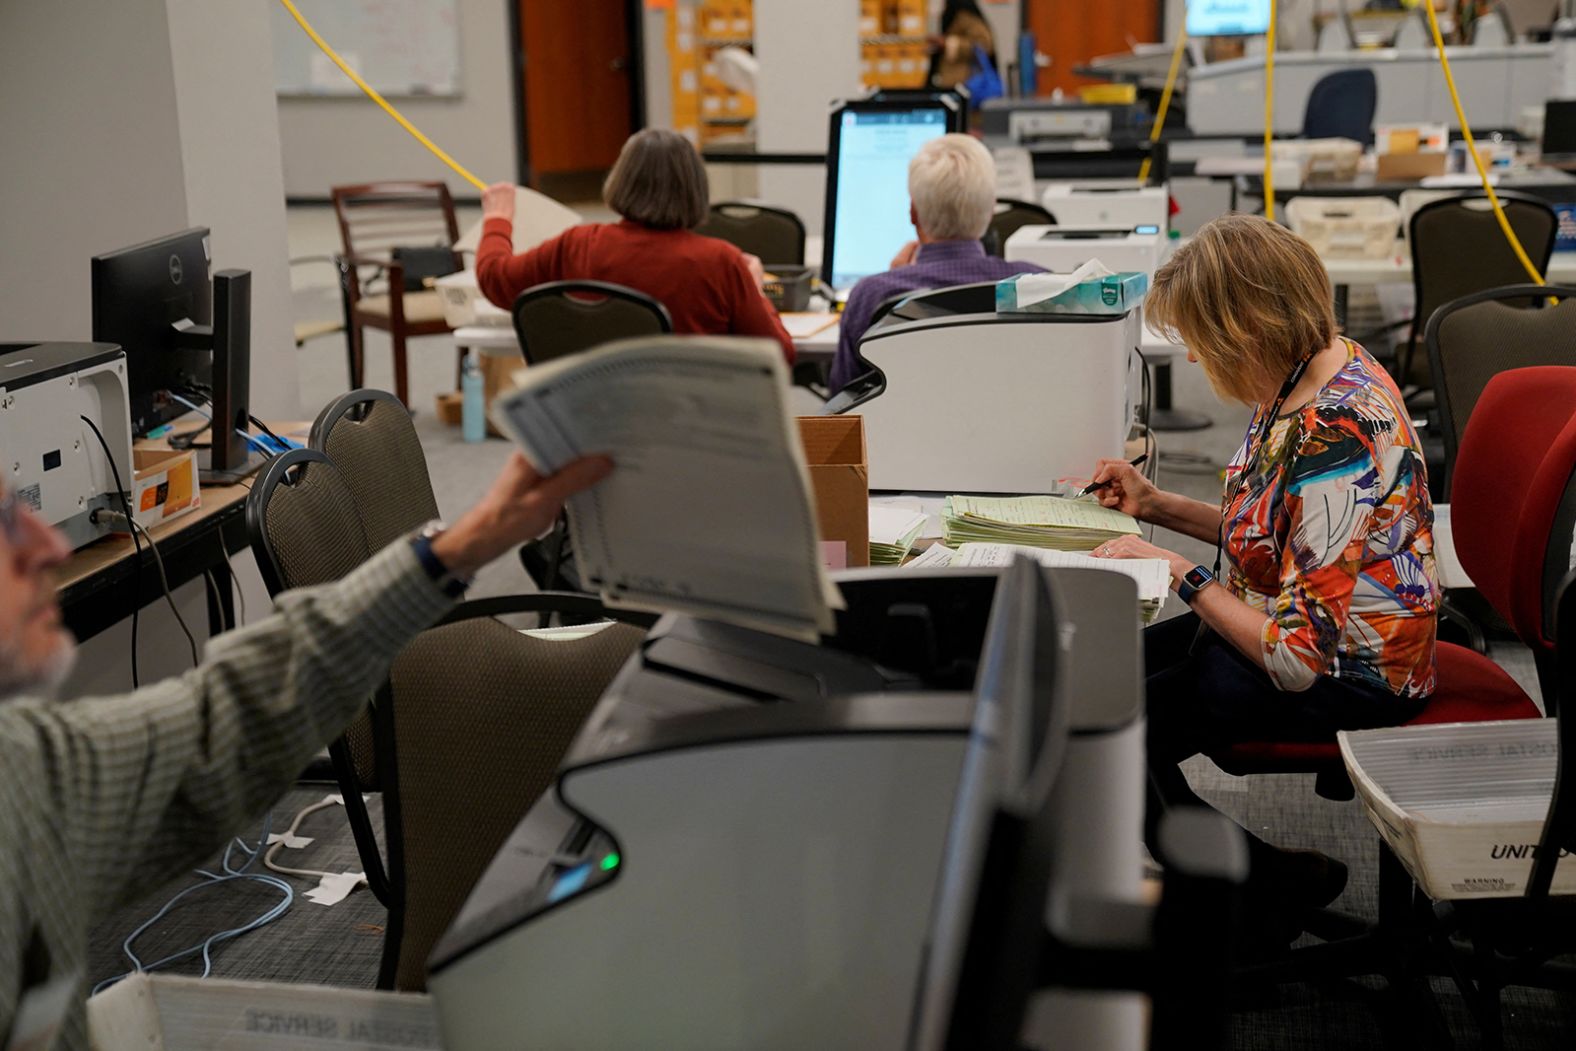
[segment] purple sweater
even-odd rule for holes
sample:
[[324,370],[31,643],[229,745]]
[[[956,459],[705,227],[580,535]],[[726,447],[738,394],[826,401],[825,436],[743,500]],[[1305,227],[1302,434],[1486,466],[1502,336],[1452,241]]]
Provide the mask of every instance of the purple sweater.
[[835,393],[865,371],[857,356],[857,346],[870,326],[872,313],[886,299],[896,294],[990,281],[996,281],[1021,273],[1040,272],[1042,268],[1028,262],[1009,262],[987,254],[979,240],[931,242],[920,246],[913,264],[870,276],[858,282],[851,292],[841,316],[839,346],[831,369],[830,388]]

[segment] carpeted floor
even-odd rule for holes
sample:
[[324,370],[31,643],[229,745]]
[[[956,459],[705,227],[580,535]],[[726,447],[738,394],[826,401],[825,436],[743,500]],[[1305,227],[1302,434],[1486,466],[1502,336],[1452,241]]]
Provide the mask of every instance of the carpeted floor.
[[[1310,777],[1229,778],[1203,759],[1191,762],[1188,774],[1206,798],[1272,844],[1317,848],[1352,865],[1350,885],[1336,907],[1370,919],[1375,915],[1376,835],[1356,802],[1334,804],[1315,795]],[[310,881],[296,880],[298,901],[280,922],[217,948],[213,972],[224,977],[300,981],[366,987],[376,982],[384,911],[365,889],[329,909],[300,898]],[[1292,986],[1240,993],[1229,1045],[1239,1049],[1404,1048],[1431,1046],[1418,1016],[1374,1010],[1373,998],[1350,987]],[[432,417],[433,396],[453,384],[453,351],[445,338],[416,341],[412,349],[412,398],[442,513],[453,518],[483,489],[510,450],[500,439],[470,446]],[[1161,484],[1204,500],[1219,500],[1219,467],[1240,442],[1248,411],[1216,402],[1197,368],[1181,363],[1176,370],[1176,404],[1209,412],[1217,425],[1199,432],[1161,435]],[[150,959],[248,920],[276,901],[276,893],[228,886],[208,890],[141,942],[143,958]],[[1567,1051],[1576,1045],[1576,997],[1513,989],[1505,995],[1506,1044],[1511,1048]],[[95,981],[125,970],[120,941],[190,879],[182,878],[139,897],[96,931],[91,964]],[[343,344],[336,335],[309,342],[299,353],[304,414],[307,419],[345,386]],[[298,868],[359,868],[343,815],[337,808],[314,815],[302,832],[317,839],[309,850],[288,852]],[[299,256],[333,246],[332,214],[326,209],[291,210],[292,255]],[[1477,1032],[1459,995],[1447,983],[1435,983],[1437,998],[1456,1048],[1477,1048]],[[338,308],[325,274],[320,285],[304,274],[297,290],[299,317],[309,317]],[[504,559],[479,582],[476,594],[503,593],[530,587],[518,564]],[[1531,691],[1535,684],[1529,654],[1517,645],[1496,643],[1492,655]],[[292,790],[273,809],[273,828],[281,831],[300,808],[323,797],[325,787]],[[389,384],[388,356],[373,335],[368,354],[368,385]],[[1209,545],[1159,532],[1155,541],[1207,562],[1213,557]]]

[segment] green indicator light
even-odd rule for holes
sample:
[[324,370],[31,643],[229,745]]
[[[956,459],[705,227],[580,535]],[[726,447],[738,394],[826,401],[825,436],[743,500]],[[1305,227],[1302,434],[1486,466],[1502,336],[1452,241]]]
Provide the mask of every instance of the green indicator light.
[[610,853],[601,860],[600,867],[602,871],[610,871],[616,868],[620,863],[620,856],[616,853]]

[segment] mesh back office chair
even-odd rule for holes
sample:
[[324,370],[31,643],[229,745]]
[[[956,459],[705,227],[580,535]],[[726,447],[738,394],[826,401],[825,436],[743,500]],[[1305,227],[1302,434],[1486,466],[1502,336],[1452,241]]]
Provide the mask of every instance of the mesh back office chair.
[[327,454],[351,490],[372,552],[437,518],[438,510],[422,445],[405,405],[388,392],[365,389],[343,395],[324,408],[312,426],[308,446]]
[[[1452,468],[1470,415],[1488,382],[1498,373],[1512,369],[1542,365],[1576,365],[1576,288],[1521,284],[1480,292],[1445,304],[1429,317],[1424,337],[1434,382],[1444,449],[1441,500],[1449,500]],[[1528,301],[1541,303],[1543,294],[1558,296],[1561,304],[1548,309],[1527,309]]]
[[[270,596],[295,588],[323,584],[343,578],[372,555],[350,485],[324,453],[314,449],[294,449],[271,461],[257,480],[247,500],[246,519],[253,555]],[[387,876],[361,792],[380,790],[370,718],[364,713],[356,718],[341,737],[330,746],[330,753],[344,796],[348,817],[370,889],[386,905],[389,900]]]
[[1366,144],[1372,140],[1374,117],[1377,105],[1377,80],[1372,69],[1362,67],[1333,72],[1320,78],[1309,93],[1301,137],[1311,139],[1340,137]]
[[[540,364],[622,338],[671,333],[672,319],[661,302],[643,292],[612,283],[596,281],[557,281],[536,286],[520,293],[512,307],[513,324],[523,357],[529,365]],[[578,579],[573,570],[566,519],[562,517],[547,540],[524,545],[519,555],[527,572],[544,591],[565,586],[579,591]]]
[[[1443,305],[1477,292],[1525,282],[1528,276],[1510,247],[1484,194],[1466,194],[1425,204],[1413,214],[1408,228],[1413,267],[1415,310],[1397,379],[1427,389],[1433,386],[1426,355],[1416,354],[1429,318]],[[1497,192],[1507,218],[1538,272],[1546,274],[1559,222],[1552,208],[1541,199],[1507,190]]]
[[645,634],[642,628],[616,623],[582,639],[550,640],[523,635],[491,618],[499,612],[576,612],[583,616],[607,616],[594,598],[545,594],[465,603],[436,627],[422,634],[397,658],[376,719],[381,766],[390,771],[384,794],[392,898],[379,985],[414,991],[425,987],[425,960],[510,832],[552,782],[562,758],[598,699]]
[[746,253],[755,255],[766,264],[803,265],[806,236],[805,225],[796,214],[788,210],[745,202],[728,201],[711,204],[707,218],[693,231],[698,234],[727,241]]
[[622,338],[672,332],[671,316],[658,300],[640,291],[609,282],[593,281],[558,281],[535,286],[522,292],[513,303],[513,322],[524,360],[529,364],[540,364]]
[[[363,386],[364,331],[367,327],[387,331],[392,341],[395,391],[401,402],[409,404],[407,344],[408,338],[449,332],[439,293],[423,287],[423,279],[461,270],[460,256],[451,247],[459,238],[454,204],[445,183],[412,181],[333,186],[331,193],[342,241],[341,282],[347,305],[351,389]],[[463,364],[463,358],[457,358],[457,371]],[[382,288],[374,294],[374,282]]]
[[985,235],[982,239],[988,253],[998,257],[1003,257],[1007,240],[1021,227],[1031,225],[1056,225],[1057,221],[1054,215],[1042,206],[1029,202],[1003,198],[996,201],[995,210]]

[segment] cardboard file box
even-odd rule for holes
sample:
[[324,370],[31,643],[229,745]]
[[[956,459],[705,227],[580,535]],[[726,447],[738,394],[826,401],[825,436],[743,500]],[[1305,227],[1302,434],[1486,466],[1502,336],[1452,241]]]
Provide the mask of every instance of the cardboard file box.
[[138,450],[133,453],[134,478],[131,503],[135,520],[149,529],[200,508],[201,498],[195,454],[189,451],[148,451]]
[[[1425,892],[1435,900],[1511,897],[1523,895],[1552,794],[1558,750],[1555,719],[1529,719],[1492,722],[1440,724],[1339,733],[1338,738],[1345,764],[1364,807],[1385,840]],[[1576,894],[1576,860],[1565,854],[1557,864],[1551,893]]]
[[799,417],[798,424],[809,470],[824,556],[829,567],[863,567],[869,565],[869,505],[868,464],[863,417],[856,415]]
[[88,1000],[89,1043],[97,1051],[205,1051],[214,1047],[236,1051],[298,1051],[303,1048],[339,1051],[407,1051],[442,1048],[439,1027],[430,998],[425,995],[264,982],[245,982],[156,975],[133,975]]

